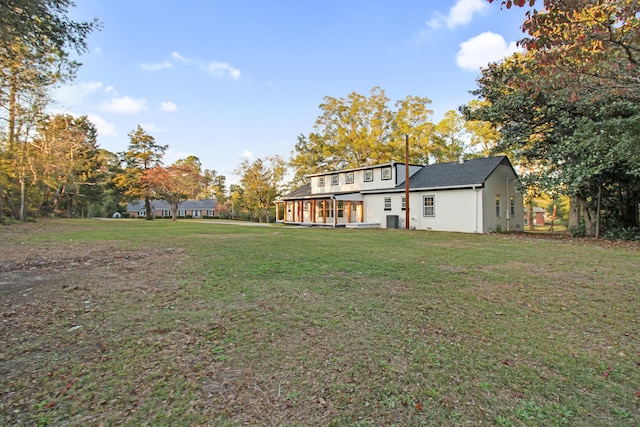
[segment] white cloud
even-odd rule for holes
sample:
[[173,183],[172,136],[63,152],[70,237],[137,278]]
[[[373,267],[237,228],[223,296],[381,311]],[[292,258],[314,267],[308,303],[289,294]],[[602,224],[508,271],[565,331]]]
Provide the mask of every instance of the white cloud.
[[223,77],[228,74],[232,79],[237,80],[239,79],[241,74],[239,69],[234,68],[227,63],[216,62],[212,62],[208,64],[208,69],[210,73],[217,77]]
[[88,96],[101,90],[104,86],[102,82],[89,81],[81,83],[61,86],[54,91],[53,98],[59,103],[68,107],[79,105],[83,103]]
[[253,154],[250,150],[246,149],[241,153],[240,158],[244,160],[245,159],[250,161],[254,159],[254,155]]
[[482,12],[488,8],[488,3],[484,0],[459,0],[450,10],[449,14],[446,19],[447,27],[449,28],[453,28],[459,25],[466,25],[471,21],[475,13]]
[[96,126],[99,135],[106,136],[116,136],[117,134],[115,125],[109,122],[100,116],[93,114],[88,114],[88,119]]
[[165,61],[161,63],[141,64],[141,68],[148,71],[156,71],[161,69],[170,68],[172,67],[172,65],[169,61]]
[[127,96],[111,99],[109,102],[102,104],[101,109],[104,111],[118,113],[136,113],[147,110],[146,99],[134,99]]
[[490,62],[494,62],[502,59],[518,51],[518,49],[515,42],[507,43],[502,36],[491,32],[485,32],[460,44],[460,49],[457,55],[456,60],[457,65],[462,68],[468,70],[477,71],[482,67],[486,67]]
[[482,13],[489,8],[486,0],[458,0],[456,4],[451,7],[447,16],[440,13],[436,12],[434,17],[426,22],[427,26],[433,29],[440,29],[445,22],[449,30],[461,25],[466,25],[470,23],[476,13]]
[[176,104],[172,102],[168,101],[164,102],[161,102],[161,110],[167,112],[175,112],[179,110]]
[[185,58],[176,51],[175,51],[171,53],[171,55],[173,58],[182,62],[187,62],[187,59]]
[[427,26],[433,29],[438,29],[442,27],[442,22],[447,18],[443,17],[440,13],[435,15],[437,16],[427,21]]

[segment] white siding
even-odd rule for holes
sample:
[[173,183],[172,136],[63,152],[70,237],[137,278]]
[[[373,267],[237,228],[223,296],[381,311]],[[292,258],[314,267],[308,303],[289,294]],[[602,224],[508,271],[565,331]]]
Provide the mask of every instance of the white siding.
[[[311,194],[351,192],[356,192],[365,190],[384,189],[390,189],[396,186],[400,177],[404,178],[404,164],[399,166],[387,164],[383,166],[370,168],[373,172],[373,181],[367,182],[364,181],[365,169],[343,171],[333,172],[311,177]],[[387,180],[382,180],[382,169],[391,166],[392,178]],[[346,184],[346,173],[353,172],[354,176],[354,180],[353,184]],[[338,185],[332,185],[332,175],[338,175]],[[324,178],[325,183],[324,187],[318,187],[319,178]],[[420,168],[412,167],[410,173],[414,173]],[[402,167],[402,173],[397,171]],[[398,172],[402,176],[396,176]]]
[[[521,193],[516,192],[515,185],[515,176],[511,168],[501,165],[494,172],[485,182],[484,197],[484,208],[483,212],[485,220],[483,226],[483,232],[490,232],[495,230],[498,226],[505,231],[523,231],[524,212],[523,203],[523,197]],[[501,208],[500,217],[496,217],[496,206],[495,201],[496,195],[500,195],[501,199]],[[510,196],[515,196],[515,211],[513,215],[508,212],[510,203],[509,203]]]
[[[423,230],[467,232],[481,232],[482,217],[481,202],[481,190],[465,189],[448,190],[417,192],[410,192],[410,227]],[[405,194],[404,192],[365,195],[365,222],[379,222],[384,229],[387,223],[387,215],[399,215],[399,228],[405,228],[406,212],[401,209],[401,201]],[[423,198],[427,195],[435,196],[435,216],[426,218],[423,213]],[[391,197],[393,208],[389,211],[384,211],[384,197]],[[478,209],[476,209],[476,192],[477,196]]]

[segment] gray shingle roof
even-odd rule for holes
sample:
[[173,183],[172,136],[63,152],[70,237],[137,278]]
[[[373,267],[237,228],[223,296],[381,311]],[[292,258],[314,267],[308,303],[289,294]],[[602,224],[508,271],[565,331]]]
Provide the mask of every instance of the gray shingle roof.
[[[462,163],[457,162],[439,163],[426,166],[410,177],[409,183],[410,189],[471,186],[483,184],[495,169],[501,164],[512,168],[511,164],[506,156],[496,156],[494,157],[482,158],[466,160]],[[405,187],[405,183],[401,182],[395,189],[400,189]]]
[[311,196],[311,185],[310,183],[306,183],[306,184],[292,191],[286,195],[282,197],[283,200],[294,199],[309,197]]

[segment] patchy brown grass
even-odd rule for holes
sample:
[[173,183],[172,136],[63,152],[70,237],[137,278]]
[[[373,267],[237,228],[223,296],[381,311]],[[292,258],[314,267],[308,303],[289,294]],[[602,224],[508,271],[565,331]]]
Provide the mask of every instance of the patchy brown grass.
[[633,425],[639,420],[638,304],[640,280],[637,245],[516,235],[487,236],[378,230],[335,230],[227,226],[189,222],[95,221],[46,221],[42,223],[0,228],[3,249],[0,255],[0,425],[452,425]]

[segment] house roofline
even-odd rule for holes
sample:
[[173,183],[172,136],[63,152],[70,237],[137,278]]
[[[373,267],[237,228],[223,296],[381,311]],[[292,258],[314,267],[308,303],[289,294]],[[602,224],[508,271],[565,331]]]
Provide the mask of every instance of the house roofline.
[[[325,172],[309,174],[305,175],[307,177],[313,177],[318,176],[329,175],[339,173],[344,173],[348,172],[364,170],[380,168],[391,166],[400,165],[405,165],[405,163],[403,162],[392,161],[387,163],[373,165],[365,166],[354,168],[343,169],[337,170],[333,170]],[[414,164],[409,163],[409,166],[418,167],[424,167],[424,165]]]
[[[428,187],[410,188],[409,190],[410,192],[423,191],[429,191],[455,189],[470,189],[483,188],[485,184],[481,183],[475,184],[467,184],[451,186],[442,186]],[[405,188],[396,188],[391,189],[373,190],[368,190],[360,192],[363,194],[375,194],[388,193],[405,192]]]

